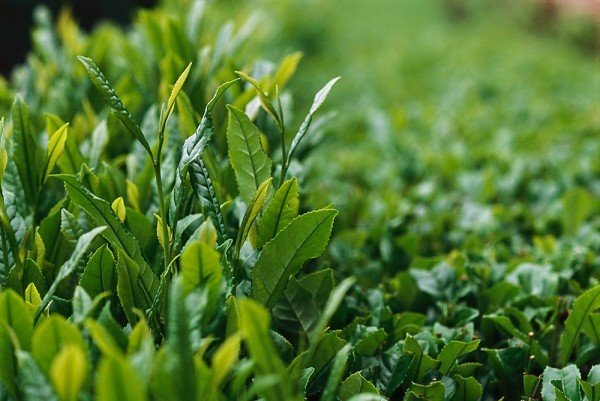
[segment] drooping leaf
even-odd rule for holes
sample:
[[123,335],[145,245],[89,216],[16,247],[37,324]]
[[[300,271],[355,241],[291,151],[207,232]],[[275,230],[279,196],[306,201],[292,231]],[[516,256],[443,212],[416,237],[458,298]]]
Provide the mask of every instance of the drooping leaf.
[[578,340],[580,334],[590,313],[600,308],[600,285],[587,290],[576,299],[570,312],[568,317],[565,322],[565,328],[560,338],[559,349],[559,358],[561,365],[565,365],[569,359]]
[[252,270],[252,286],[251,297],[263,304],[268,309],[272,308],[285,290],[289,277],[297,273],[305,261],[320,256],[327,245],[337,211],[330,209],[324,209],[316,211],[309,212],[296,218],[265,246]]
[[137,400],[142,401],[147,400],[147,394],[141,381],[132,367],[125,358],[114,356],[107,356],[100,361],[96,378],[96,383],[97,399],[105,401]]
[[244,73],[240,71],[236,71],[236,74],[242,78],[250,83],[256,90],[257,95],[260,102],[263,108],[277,123],[280,127],[283,125],[282,118],[277,111],[273,105],[271,101],[261,87],[259,83],[255,79]]
[[116,288],[117,279],[116,281],[115,260],[113,254],[106,243],[96,250],[89,260],[84,270],[79,283],[87,292],[93,298],[107,291],[114,291]]
[[250,204],[251,201],[261,184],[271,177],[271,168],[272,162],[265,153],[260,142],[260,132],[244,112],[230,105],[227,105],[229,112],[227,134],[228,150],[229,160],[234,170],[241,198],[246,204]]
[[111,111],[123,124],[126,128],[142,145],[146,150],[150,156],[154,155],[146,138],[140,128],[113,89],[106,78],[95,63],[90,58],[79,56],[77,57],[84,66],[91,81],[103,98],[105,103]]
[[13,136],[15,147],[13,156],[18,172],[27,203],[30,207],[34,207],[38,197],[39,184],[43,166],[43,151],[40,147],[36,139],[31,131],[29,111],[28,107],[18,95],[12,107],[13,123]]
[[239,257],[240,250],[247,237],[251,227],[261,211],[268,194],[268,190],[272,181],[272,177],[263,182],[257,190],[245,213],[236,239],[235,254]]
[[294,177],[283,183],[274,195],[270,203],[266,209],[261,219],[258,229],[257,249],[262,248],[266,243],[272,239],[298,215],[299,205],[298,180]]
[[341,78],[337,77],[332,79],[316,94],[309,112],[306,117],[295,136],[289,149],[287,157],[290,161],[298,146],[308,131],[315,113],[325,100],[334,84]]
[[77,401],[79,393],[85,383],[88,374],[87,363],[87,359],[84,350],[74,345],[67,345],[58,353],[52,362],[50,368],[50,377],[56,391],[61,401]]
[[48,142],[45,161],[43,170],[41,177],[41,184],[45,183],[45,182],[57,163],[64,149],[68,134],[68,123],[64,123],[57,131],[53,133]]

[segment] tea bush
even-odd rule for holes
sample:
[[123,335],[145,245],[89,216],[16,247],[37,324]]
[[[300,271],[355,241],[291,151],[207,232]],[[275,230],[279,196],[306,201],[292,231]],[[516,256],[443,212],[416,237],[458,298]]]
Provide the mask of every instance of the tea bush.
[[599,305],[598,164],[596,160],[600,82],[596,63],[568,47],[527,32],[527,14],[515,14],[514,3],[466,2],[463,19],[448,18],[447,10],[435,1],[362,3],[352,0],[342,9],[333,2],[213,2],[168,0],[153,10],[140,10],[128,30],[105,24],[84,34],[66,11],[55,19],[41,8],[36,14],[33,52],[9,80],[0,80],[0,276],[0,399],[190,400],[380,400],[598,399]]

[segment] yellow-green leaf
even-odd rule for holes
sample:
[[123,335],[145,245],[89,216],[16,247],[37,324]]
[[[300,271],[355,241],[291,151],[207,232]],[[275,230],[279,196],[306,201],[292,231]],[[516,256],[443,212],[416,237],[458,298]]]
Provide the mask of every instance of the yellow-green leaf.
[[268,190],[273,178],[269,178],[260,185],[256,192],[245,213],[237,236],[235,248],[236,256],[239,256],[241,248],[247,237],[251,227],[255,220],[258,216],[262,209],[266,199],[267,199]]
[[126,209],[125,205],[124,200],[122,197],[118,197],[112,202],[111,207],[117,216],[121,221],[121,222],[125,222],[126,216]]
[[86,380],[88,372],[86,355],[83,349],[74,345],[68,345],[62,349],[52,362],[50,368],[50,377],[57,393],[61,401],[77,401],[78,395]]
[[175,83],[171,92],[167,103],[166,114],[164,120],[164,124],[168,120],[174,109],[176,99],[186,80],[191,68],[192,64],[193,63],[189,63],[185,70],[184,70]]
[[213,370],[212,383],[213,387],[219,386],[237,361],[239,356],[241,338],[238,332],[225,340],[221,346],[217,349],[212,358],[212,366]]
[[68,123],[64,123],[50,138],[47,147],[45,163],[43,171],[41,178],[41,184],[45,183],[48,177],[51,173],[63,152],[67,138],[68,134]]

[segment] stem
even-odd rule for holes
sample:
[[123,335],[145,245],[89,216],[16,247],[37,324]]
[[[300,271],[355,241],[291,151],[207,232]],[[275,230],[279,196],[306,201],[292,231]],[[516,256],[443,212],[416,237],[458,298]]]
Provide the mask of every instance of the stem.
[[281,141],[282,162],[280,179],[278,185],[278,189],[282,185],[285,180],[286,173],[289,166],[289,162],[288,158],[286,154],[285,137],[285,127],[282,125],[279,126]]
[[161,217],[161,227],[163,238],[164,260],[165,269],[167,269],[170,263],[171,259],[170,244],[170,240],[168,230],[167,212],[164,197],[160,165],[160,145],[159,147],[159,155],[156,161],[153,165],[155,176],[159,201],[159,213]]

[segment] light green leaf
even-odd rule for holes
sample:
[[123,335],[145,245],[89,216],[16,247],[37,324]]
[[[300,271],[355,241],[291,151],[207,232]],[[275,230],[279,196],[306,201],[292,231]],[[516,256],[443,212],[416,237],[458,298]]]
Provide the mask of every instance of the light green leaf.
[[338,395],[341,401],[346,401],[357,395],[366,393],[379,394],[379,392],[375,386],[370,382],[364,378],[360,372],[356,372],[347,377],[341,385],[339,390]]
[[181,256],[181,269],[183,280],[183,290],[185,295],[187,295],[197,288],[201,286],[206,288],[208,296],[206,307],[207,315],[211,314],[220,295],[222,278],[221,255],[214,248],[207,244],[198,240],[189,244],[184,250]]
[[324,209],[304,214],[296,218],[275,237],[265,245],[251,273],[253,286],[250,296],[265,305],[267,309],[271,309],[283,293],[290,277],[298,272],[305,261],[320,256],[327,245],[337,211],[330,209]]
[[80,331],[63,317],[55,314],[42,321],[35,329],[32,340],[32,353],[41,370],[47,375],[50,371],[50,367],[55,357],[61,352],[64,347],[71,345],[85,350],[85,345],[84,340]]
[[452,378],[456,382],[457,386],[456,390],[452,398],[452,401],[477,401],[481,396],[483,392],[483,386],[479,383],[475,377],[470,377],[466,378],[459,375],[453,375]]
[[61,216],[61,222],[60,226],[61,232],[65,238],[69,241],[75,242],[80,236],[84,234],[84,230],[79,223],[77,217],[67,210],[63,208],[60,212]]
[[45,161],[42,175],[41,176],[41,184],[45,183],[48,177],[51,173],[58,161],[63,152],[68,135],[68,123],[65,123],[50,137],[47,148]]
[[265,153],[260,142],[260,132],[244,112],[228,104],[229,115],[228,119],[227,136],[229,160],[234,170],[241,198],[246,204],[250,203],[261,184],[271,177],[271,168],[272,162]]
[[26,401],[59,401],[59,400],[52,385],[47,377],[42,371],[30,353],[23,351],[17,351],[16,356],[18,361],[20,386],[23,392],[23,399]]
[[337,77],[332,79],[316,94],[309,112],[306,117],[294,138],[291,145],[287,155],[288,161],[291,160],[292,157],[299,144],[307,133],[312,121],[313,117],[315,113],[325,100],[334,84],[341,78]]
[[93,253],[87,264],[82,275],[79,283],[93,299],[102,293],[115,290],[117,281],[116,277],[114,256],[106,243]]
[[258,216],[262,209],[268,193],[272,181],[271,177],[261,184],[249,205],[242,220],[236,241],[235,252],[236,257],[238,257],[243,244],[247,237],[251,227],[255,220]]
[[[557,395],[557,390],[565,395],[574,397],[569,401],[579,401],[581,398],[579,391],[579,383],[577,379],[580,378],[579,369],[574,365],[569,365],[562,369],[559,369],[548,366],[545,369],[543,373],[542,386],[542,397],[544,401],[553,401],[558,400]],[[554,385],[557,383],[558,387]],[[559,398],[562,395],[558,395]]]
[[111,111],[123,124],[127,129],[142,145],[151,157],[153,157],[152,151],[148,142],[140,128],[113,89],[106,78],[95,63],[89,58],[78,55],[78,58],[85,68],[90,79],[103,98],[105,103]]
[[23,299],[12,290],[5,290],[0,295],[0,322],[3,322],[12,329],[18,340],[19,347],[27,352],[31,346],[31,342],[33,331],[33,318],[28,309]]
[[262,217],[258,227],[258,232],[257,249],[262,248],[266,243],[272,239],[296,217],[298,216],[299,205],[298,182],[295,176],[282,184],[273,197],[270,203],[266,209]]
[[213,373],[211,386],[214,388],[218,387],[223,381],[237,362],[239,357],[241,336],[236,333],[226,339],[213,355],[211,364]]
[[67,345],[58,353],[52,362],[50,368],[50,377],[56,391],[61,401],[77,401],[79,393],[85,383],[88,372],[88,367],[86,355],[83,349],[73,345]]
[[15,147],[14,150],[13,159],[16,165],[27,203],[30,207],[34,207],[38,197],[39,185],[43,164],[43,151],[38,144],[31,130],[29,112],[28,107],[17,94],[12,108],[13,122],[13,138]]
[[104,358],[100,361],[96,378],[96,384],[97,400],[108,401],[115,401],[130,400],[143,401],[147,399],[146,391],[140,379],[130,364],[122,357],[110,356]]
[[255,79],[244,73],[240,71],[236,71],[236,74],[242,78],[250,83],[256,90],[258,97],[263,108],[277,123],[281,127],[283,126],[283,122],[280,115],[274,107],[271,101],[263,90],[260,85]]
[[270,323],[269,312],[261,305],[250,299],[243,299],[238,302],[240,322],[240,330],[251,356],[257,364],[257,371],[263,377],[271,375],[276,379],[273,383],[263,390],[263,395],[266,399],[279,400],[298,400],[303,398],[293,392],[292,382],[283,363],[279,358],[270,335]]
[[559,356],[560,364],[564,366],[568,361],[578,340],[580,332],[581,332],[589,315],[596,310],[600,308],[600,284],[586,291],[575,300],[573,306],[565,323],[564,331],[560,337],[559,350]]
[[593,198],[589,191],[583,188],[572,188],[565,193],[562,198],[563,213],[561,213],[561,221],[563,229],[566,235],[572,236],[576,235],[578,230],[592,211],[593,203]]
[[437,358],[441,363],[439,370],[442,375],[448,375],[459,358],[476,350],[479,346],[480,340],[475,340],[468,343],[454,340],[446,344]]

